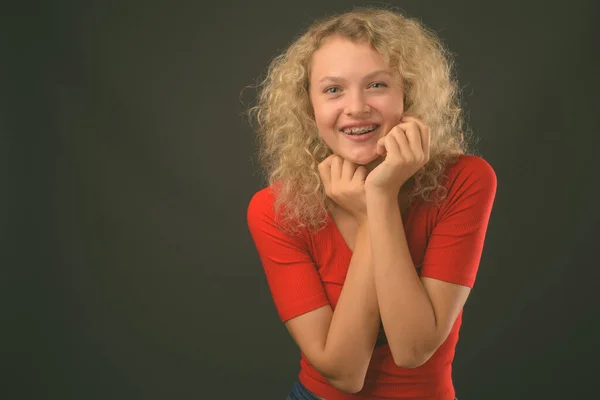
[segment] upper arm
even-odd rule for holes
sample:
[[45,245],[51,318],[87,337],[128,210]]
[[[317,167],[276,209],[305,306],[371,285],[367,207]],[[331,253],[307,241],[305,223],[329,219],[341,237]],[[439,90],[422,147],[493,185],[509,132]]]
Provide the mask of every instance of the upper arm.
[[293,235],[283,232],[276,223],[273,208],[272,195],[263,191],[256,194],[251,201],[248,208],[247,217],[248,227],[258,253],[275,307],[282,322],[329,304],[324,288],[316,267],[308,250],[307,245],[300,235]]
[[324,352],[326,340],[333,312],[316,267],[304,242],[301,237],[282,232],[276,224],[271,199],[263,192],[259,192],[250,202],[247,216],[249,229],[259,255],[275,307],[281,320],[285,325],[294,340],[311,364],[326,378],[330,375]]
[[422,283],[430,298],[436,319],[436,330],[430,344],[433,351],[446,339],[466,301],[474,284],[481,257],[488,224],[496,191],[496,177],[492,168],[483,159],[473,157],[452,179],[447,199],[440,212],[439,220],[433,229],[428,241],[420,274]]

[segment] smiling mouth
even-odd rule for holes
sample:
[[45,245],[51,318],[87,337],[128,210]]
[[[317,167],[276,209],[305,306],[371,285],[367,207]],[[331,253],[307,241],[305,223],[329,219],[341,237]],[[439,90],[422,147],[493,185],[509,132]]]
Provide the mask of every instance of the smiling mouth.
[[347,135],[358,136],[366,134],[372,132],[380,126],[376,124],[373,125],[342,129],[340,131]]

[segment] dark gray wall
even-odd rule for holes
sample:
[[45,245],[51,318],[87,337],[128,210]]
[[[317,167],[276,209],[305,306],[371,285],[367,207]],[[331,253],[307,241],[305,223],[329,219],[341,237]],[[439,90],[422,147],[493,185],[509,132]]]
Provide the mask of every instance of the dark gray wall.
[[[254,157],[253,136],[241,113],[240,91],[263,73],[270,59],[315,18],[349,7],[346,1],[221,2],[216,6],[196,1],[127,0],[121,1],[59,1],[15,6],[3,13],[0,120],[3,192],[1,290],[3,389],[14,399],[96,399],[245,398],[284,399],[298,370],[298,351],[276,315],[254,247],[246,229],[245,210],[251,195],[263,185]],[[455,53],[471,128],[480,139],[478,149],[497,171],[499,187],[477,283],[466,307],[454,372],[459,399],[560,399],[595,394],[592,378],[597,352],[597,283],[599,224],[597,155],[600,142],[596,123],[599,87],[598,6],[596,1],[558,2],[513,0],[500,2],[458,1],[390,1],[434,28]],[[243,100],[249,103],[254,92],[248,89]]]

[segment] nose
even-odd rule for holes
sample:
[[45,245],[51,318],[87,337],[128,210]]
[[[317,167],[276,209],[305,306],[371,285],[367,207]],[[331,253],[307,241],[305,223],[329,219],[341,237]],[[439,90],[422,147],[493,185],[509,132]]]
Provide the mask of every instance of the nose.
[[347,101],[345,105],[345,113],[349,116],[362,116],[369,113],[372,110],[365,100],[365,95],[361,92],[355,92],[350,94],[346,97]]

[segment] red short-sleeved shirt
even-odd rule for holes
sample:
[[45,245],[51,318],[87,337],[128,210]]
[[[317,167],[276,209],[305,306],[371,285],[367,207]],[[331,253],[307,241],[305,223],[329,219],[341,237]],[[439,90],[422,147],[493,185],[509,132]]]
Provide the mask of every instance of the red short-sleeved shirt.
[[[429,202],[421,202],[414,205],[405,217],[405,231],[412,259],[419,275],[457,284],[473,287],[481,256],[487,227],[496,191],[496,176],[491,166],[480,157],[461,155],[456,163],[448,166],[446,170],[448,195],[439,207]],[[255,243],[279,317],[283,322],[328,304],[335,309],[352,255],[331,217],[325,228],[314,234],[306,230],[295,236],[288,235],[276,227],[274,208],[274,196],[270,188],[264,188],[256,193],[250,202],[247,213],[249,229]],[[313,393],[328,400],[407,399],[455,399],[451,373],[451,367],[462,318],[461,312],[446,340],[426,363],[414,370],[395,366],[388,344],[375,347],[362,391],[353,395],[336,390],[311,365],[301,352],[299,380]]]

